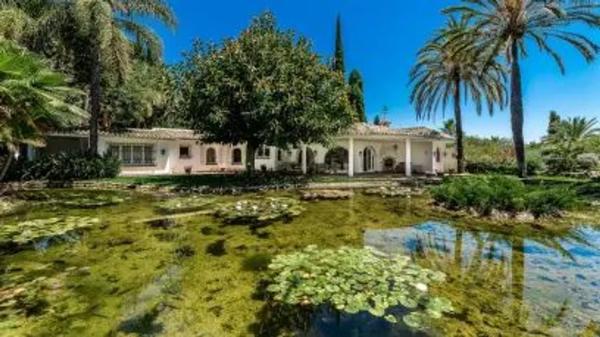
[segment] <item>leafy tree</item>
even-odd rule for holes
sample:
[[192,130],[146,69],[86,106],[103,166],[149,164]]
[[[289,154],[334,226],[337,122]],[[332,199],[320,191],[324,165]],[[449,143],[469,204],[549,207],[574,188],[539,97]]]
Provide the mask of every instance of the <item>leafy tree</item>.
[[7,156],[3,166],[0,170],[0,181],[4,178],[18,145],[22,143],[39,144],[43,143],[42,133],[50,129],[77,124],[83,120],[87,115],[84,110],[71,103],[83,98],[83,92],[70,88],[67,79],[61,74],[51,71],[47,65],[38,57],[6,41],[0,40],[0,151],[6,152]]
[[162,53],[161,42],[155,33],[141,22],[146,18],[151,17],[171,27],[175,27],[175,17],[165,0],[71,0],[63,1],[41,0],[26,0],[20,1],[0,0],[0,16],[9,23],[0,27],[2,34],[15,39],[29,48],[53,59],[59,68],[68,68],[78,81],[89,90],[90,130],[90,152],[97,153],[99,121],[102,115],[103,88],[107,81],[123,82],[131,70],[132,58],[136,57],[147,61],[158,62]]
[[469,21],[464,17],[458,20],[450,16],[446,26],[436,33],[434,37],[419,51],[416,64],[412,70],[410,76],[413,87],[410,99],[416,108],[417,118],[433,119],[440,106],[444,111],[450,100],[454,106],[454,116],[458,170],[459,174],[465,171],[461,101],[461,97],[471,98],[475,105],[477,113],[481,114],[483,101],[485,101],[489,113],[493,115],[495,105],[504,105],[506,96],[504,83],[505,79],[503,68],[492,60],[485,69],[479,56],[477,42],[471,35],[467,34],[470,30]]
[[355,118],[360,122],[365,122],[367,121],[365,109],[364,99],[363,82],[361,74],[358,70],[354,70],[350,73],[348,82],[349,88],[349,100],[352,107],[355,113]]
[[164,126],[169,124],[165,121],[173,113],[172,90],[173,82],[172,75],[164,65],[155,65],[139,61],[134,61],[131,73],[122,85],[107,85],[103,99],[103,124],[108,128],[141,127]]
[[335,49],[333,63],[333,70],[337,71],[345,75],[345,69],[344,54],[343,43],[341,23],[341,18],[339,15],[337,16],[336,25]]
[[596,128],[597,120],[594,118],[589,120],[583,117],[576,117],[561,121],[556,127],[555,132],[547,137],[544,142],[544,155],[549,170],[553,173],[571,172],[577,169],[577,158],[585,152],[586,141],[595,137],[600,133],[600,128]]
[[191,127],[201,134],[205,142],[245,143],[247,147],[246,165],[249,172],[254,169],[254,157],[256,149],[263,144],[281,147],[296,146],[302,143],[328,143],[334,135],[350,126],[353,120],[343,76],[339,73],[330,70],[311,49],[309,42],[290,31],[283,31],[277,28],[275,18],[268,12],[256,18],[252,23],[238,38],[224,41],[220,46],[196,46],[194,53],[187,55],[187,64],[194,64],[183,95],[185,104],[185,116]]
[[521,177],[526,176],[527,172],[525,153],[525,144],[523,134],[523,104],[520,59],[528,54],[526,48],[530,40],[542,51],[551,56],[558,66],[562,74],[566,71],[560,54],[548,42],[552,40],[561,41],[573,47],[584,57],[587,62],[592,62],[600,49],[597,44],[585,35],[567,30],[569,26],[579,23],[595,28],[600,28],[600,17],[596,12],[599,6],[589,1],[571,1],[566,4],[559,0],[536,1],[532,0],[479,0],[475,1],[463,0],[463,4],[448,8],[445,13],[460,13],[474,20],[474,29],[469,33],[476,35],[478,39],[486,48],[486,52],[481,55],[489,63],[499,55],[504,55],[510,65],[511,99],[510,97],[511,122],[515,151]]

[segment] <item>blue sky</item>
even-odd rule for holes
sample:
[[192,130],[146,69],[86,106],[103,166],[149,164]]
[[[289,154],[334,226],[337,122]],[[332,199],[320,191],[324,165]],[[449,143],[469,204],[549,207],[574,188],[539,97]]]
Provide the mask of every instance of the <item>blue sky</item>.
[[[444,119],[440,110],[436,121],[417,121],[409,100],[408,73],[414,62],[416,53],[421,46],[445,20],[439,11],[449,5],[459,3],[459,0],[422,0],[418,1],[384,0],[224,0],[217,1],[196,0],[170,0],[179,21],[179,26],[174,32],[157,27],[165,45],[165,58],[168,63],[177,62],[181,57],[181,52],[189,48],[193,38],[217,42],[226,37],[235,37],[250,22],[251,18],[266,10],[272,11],[276,16],[281,27],[292,29],[311,40],[315,51],[328,59],[333,52],[335,19],[338,12],[342,17],[346,67],[348,72],[355,67],[361,71],[365,84],[365,101],[369,119],[381,112],[384,105],[389,107],[388,117],[395,126],[407,126],[422,125],[439,127]],[[531,48],[529,58],[523,62],[525,105],[525,136],[527,140],[538,140],[546,131],[548,111],[555,108],[563,117],[574,116],[600,117],[600,59],[590,66],[574,52],[566,48],[558,48],[564,52],[568,73],[562,77],[557,68],[547,56],[538,54],[536,48]],[[464,110],[464,126],[467,133],[485,136],[510,136],[510,116],[507,110],[499,111],[492,117],[485,114],[479,118],[470,107],[466,106]],[[597,31],[590,34],[600,44],[600,35]],[[446,110],[446,119],[451,117],[452,111]]]

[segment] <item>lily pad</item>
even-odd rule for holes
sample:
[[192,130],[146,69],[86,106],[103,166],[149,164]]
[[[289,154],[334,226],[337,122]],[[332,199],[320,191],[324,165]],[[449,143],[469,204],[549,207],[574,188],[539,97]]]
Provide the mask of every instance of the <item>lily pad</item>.
[[172,214],[179,213],[194,212],[202,209],[214,202],[214,200],[210,198],[204,197],[194,196],[192,197],[180,197],[167,200],[160,202],[156,207],[159,212],[165,214]]
[[20,222],[13,225],[7,224],[0,227],[0,245],[12,243],[18,245],[22,245],[48,239],[63,237],[70,234],[89,228],[96,225],[100,222],[98,218],[84,217],[67,217],[63,218],[55,217],[56,218],[40,219]]
[[122,203],[124,199],[114,195],[110,195],[100,194],[96,195],[84,194],[73,193],[65,196],[64,195],[64,199],[56,201],[55,203],[65,207],[82,208],[96,208],[115,205]]
[[301,195],[301,199],[306,201],[321,200],[335,200],[350,199],[354,194],[354,192],[350,190],[310,190],[308,191],[304,191]]
[[23,209],[25,205],[25,203],[21,201],[17,201],[8,199],[0,199],[0,217],[5,216],[11,215],[17,213]]
[[215,212],[215,216],[220,218],[227,223],[266,223],[282,219],[288,219],[300,215],[304,210],[299,201],[291,198],[265,198],[263,199],[252,199],[242,200],[235,202],[226,203],[217,208]]
[[368,189],[364,191],[364,194],[369,195],[376,195],[384,198],[405,197],[417,194],[419,194],[407,187],[393,186],[380,186],[382,187]]
[[[402,320],[412,328],[421,328],[423,319],[433,319],[441,317],[443,313],[453,311],[452,305],[447,299],[436,297],[430,294],[428,284],[432,282],[442,282],[446,278],[443,273],[423,268],[412,262],[409,257],[400,255],[387,255],[371,248],[354,248],[344,247],[337,249],[319,249],[315,246],[310,246],[300,252],[277,256],[269,266],[270,284],[267,289],[273,301],[289,305],[315,308],[322,305],[327,305],[349,314],[365,312],[393,323]],[[402,307],[405,316],[401,317],[389,308]]]

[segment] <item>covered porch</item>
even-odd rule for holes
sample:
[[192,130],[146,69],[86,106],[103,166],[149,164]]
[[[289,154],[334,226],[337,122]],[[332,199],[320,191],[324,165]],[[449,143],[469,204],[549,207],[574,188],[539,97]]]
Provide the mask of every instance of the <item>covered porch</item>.
[[451,162],[452,154],[447,147],[448,140],[438,140],[412,137],[382,136],[374,136],[350,136],[342,138],[338,138],[333,146],[329,148],[320,148],[312,146],[302,146],[302,173],[308,173],[307,151],[311,151],[316,154],[314,158],[316,164],[321,165],[330,173],[346,174],[350,177],[361,174],[380,173],[387,173],[402,174],[409,177],[415,174],[437,174],[451,170],[450,165],[444,163]]

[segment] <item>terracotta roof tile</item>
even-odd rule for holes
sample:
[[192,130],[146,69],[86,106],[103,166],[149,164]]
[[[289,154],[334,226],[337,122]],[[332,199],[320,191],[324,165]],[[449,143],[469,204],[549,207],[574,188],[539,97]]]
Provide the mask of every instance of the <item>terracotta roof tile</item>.
[[[436,130],[424,127],[394,128],[363,123],[357,123],[349,130],[348,134],[356,136],[362,135],[366,136],[371,135],[394,136],[408,136],[437,139],[453,140],[453,137],[449,135]],[[99,133],[104,136],[111,136],[128,138],[167,140],[200,140],[200,136],[192,130],[188,129],[162,128],[143,129],[130,128],[121,130],[108,132]],[[77,131],[57,132],[48,134],[51,136],[88,136],[88,131],[82,130]]]

